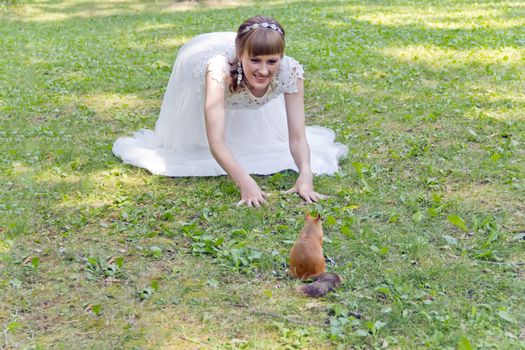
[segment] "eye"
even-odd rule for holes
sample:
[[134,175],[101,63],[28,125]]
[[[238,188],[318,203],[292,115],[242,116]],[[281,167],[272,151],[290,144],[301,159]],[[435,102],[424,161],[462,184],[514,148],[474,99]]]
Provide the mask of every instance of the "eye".
[[269,64],[272,64],[273,65],[277,63],[279,61],[275,60],[269,60]]
[[256,63],[260,62],[260,60],[256,58],[251,58],[250,61],[254,63]]

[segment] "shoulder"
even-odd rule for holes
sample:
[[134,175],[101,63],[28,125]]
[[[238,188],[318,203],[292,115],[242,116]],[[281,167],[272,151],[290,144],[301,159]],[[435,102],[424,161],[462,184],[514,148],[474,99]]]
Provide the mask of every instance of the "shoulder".
[[235,52],[235,42],[234,44],[235,33],[223,32],[211,33],[201,34],[194,37],[179,49],[173,70],[181,70],[188,73],[188,77],[198,82],[197,87],[197,91],[201,91],[205,84],[207,77],[211,77],[216,81],[222,84],[229,73],[229,60]]
[[225,55],[222,54],[211,57],[208,61],[206,67],[206,76],[219,83],[223,89],[228,86],[231,78],[230,75],[230,63],[228,58]]
[[230,64],[227,56],[223,54],[217,54],[219,55],[212,56],[207,62],[207,70],[227,70],[229,71]]
[[302,64],[301,64],[295,59],[289,56],[284,55],[282,59],[281,65],[281,69],[286,71],[297,70],[301,71],[303,75],[304,74],[304,70]]
[[284,56],[281,62],[280,70],[279,75],[280,80],[289,81],[295,81],[298,79],[304,79],[304,70],[302,65],[298,61],[293,58],[289,56]]
[[298,92],[297,82],[299,79],[304,80],[304,70],[302,65],[298,61],[293,58],[288,56],[284,56],[281,62],[281,65],[279,69],[278,84],[278,90],[283,93],[294,93]]

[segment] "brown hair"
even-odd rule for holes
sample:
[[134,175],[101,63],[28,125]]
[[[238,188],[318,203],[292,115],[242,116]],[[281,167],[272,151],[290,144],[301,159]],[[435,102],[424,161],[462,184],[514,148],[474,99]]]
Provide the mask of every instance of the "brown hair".
[[[237,84],[237,81],[239,62],[243,53],[247,52],[249,56],[270,55],[277,54],[283,56],[285,47],[285,39],[284,41],[285,32],[280,23],[271,17],[263,16],[255,16],[242,23],[239,27],[235,41],[236,49],[236,56],[230,64],[230,71],[231,81],[229,86],[230,91],[234,92],[238,90],[242,84]],[[245,31],[247,28],[257,24],[262,25],[264,22],[271,26],[265,27],[261,26]]]

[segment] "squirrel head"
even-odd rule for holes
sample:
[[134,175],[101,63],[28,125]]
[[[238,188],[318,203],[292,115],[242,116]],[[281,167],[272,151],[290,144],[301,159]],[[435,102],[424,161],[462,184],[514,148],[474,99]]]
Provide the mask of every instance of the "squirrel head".
[[305,220],[308,222],[319,222],[321,221],[321,217],[319,213],[314,213],[314,215],[313,215],[309,212],[307,212],[305,216]]
[[321,218],[320,214],[316,213],[314,217],[311,213],[306,213],[305,218],[305,224],[303,229],[299,235],[304,238],[309,237],[311,238],[314,237],[322,244],[323,238],[323,232]]

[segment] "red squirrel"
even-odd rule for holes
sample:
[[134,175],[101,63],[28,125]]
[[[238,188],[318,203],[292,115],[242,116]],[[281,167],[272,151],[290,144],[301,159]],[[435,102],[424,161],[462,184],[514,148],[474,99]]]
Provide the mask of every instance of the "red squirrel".
[[290,258],[290,275],[301,280],[312,278],[315,282],[301,286],[300,291],[304,294],[311,297],[320,297],[333,290],[342,282],[341,277],[334,273],[329,273],[325,272],[325,262],[322,245],[323,241],[323,230],[320,215],[313,217],[308,213],[305,218],[306,222],[297,239],[291,251]]

